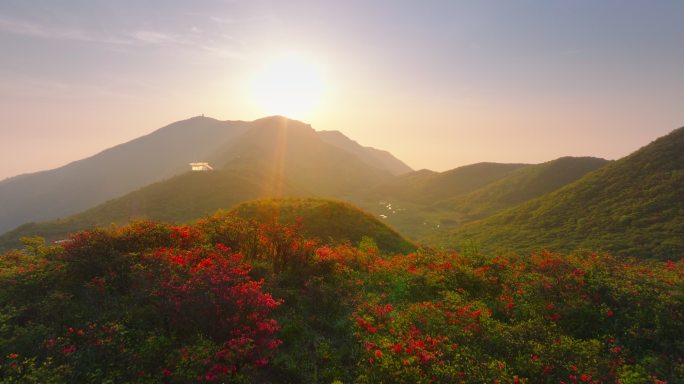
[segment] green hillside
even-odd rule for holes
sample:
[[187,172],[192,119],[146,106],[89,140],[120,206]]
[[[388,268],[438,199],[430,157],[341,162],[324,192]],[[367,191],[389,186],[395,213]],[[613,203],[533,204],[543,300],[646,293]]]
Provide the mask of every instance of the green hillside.
[[491,183],[482,188],[462,196],[438,203],[441,207],[454,209],[461,221],[467,222],[483,218],[497,212],[514,206],[558,189],[607,164],[608,160],[590,157],[563,157],[555,160],[518,169],[502,179]]
[[405,174],[377,183],[371,188],[351,196],[349,200],[363,209],[376,215],[401,233],[413,239],[420,239],[432,235],[446,223],[455,223],[456,213],[452,207],[436,205],[437,202],[455,198],[472,192],[527,166],[525,164],[478,163],[460,167],[444,172],[436,172],[425,169]]
[[523,252],[543,248],[555,250],[568,250],[578,248],[603,249],[618,255],[626,255],[647,258],[681,258],[684,254],[684,128],[680,128],[628,156],[612,163],[559,190],[496,215],[465,226],[442,239],[442,245],[457,246],[467,240],[475,242],[486,248],[508,248]]
[[373,239],[380,250],[390,253],[407,253],[415,250],[415,246],[374,217],[363,211],[349,204],[337,201],[309,198],[307,199],[273,199],[253,201],[239,204],[230,211],[241,218],[252,219],[262,222],[277,222],[283,224],[294,224],[301,220],[302,232],[305,236],[320,239],[326,242],[338,243],[349,240],[352,244],[357,244],[365,237]]
[[369,192],[371,196],[387,199],[396,199],[408,202],[424,204],[430,204],[440,200],[451,198],[468,193],[506,176],[516,170],[528,166],[527,164],[511,164],[491,163],[483,162],[464,166],[443,172],[435,172],[427,170],[422,170],[406,174],[378,185]]
[[[270,195],[271,184],[264,178],[249,177],[234,171],[223,170],[208,172],[189,172],[149,186],[116,199],[111,200],[96,207],[66,218],[52,221],[26,224],[0,236],[0,250],[21,246],[19,239],[24,236],[40,235],[50,241],[62,239],[69,233],[93,227],[108,226],[113,223],[122,225],[132,219],[145,218],[180,223],[193,220],[222,208],[228,208],[240,202]],[[294,191],[285,186],[284,192],[289,193]]]
[[[356,202],[364,209],[374,213],[405,235],[429,244],[433,242],[447,231],[452,230],[464,224],[490,215],[555,190],[606,164],[606,160],[588,157],[565,157],[544,163],[532,165],[481,163],[462,167],[442,173],[423,170],[404,175],[379,185],[369,193],[376,199]],[[429,199],[420,197],[421,193],[425,194]]]

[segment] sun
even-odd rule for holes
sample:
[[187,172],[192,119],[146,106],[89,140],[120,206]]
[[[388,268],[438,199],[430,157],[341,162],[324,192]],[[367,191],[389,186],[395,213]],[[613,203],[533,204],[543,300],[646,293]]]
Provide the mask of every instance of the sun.
[[320,68],[312,61],[300,56],[289,55],[273,60],[260,69],[254,76],[251,87],[253,102],[261,113],[269,115],[281,115],[294,118],[302,118],[310,116],[320,104],[325,90],[325,83]]

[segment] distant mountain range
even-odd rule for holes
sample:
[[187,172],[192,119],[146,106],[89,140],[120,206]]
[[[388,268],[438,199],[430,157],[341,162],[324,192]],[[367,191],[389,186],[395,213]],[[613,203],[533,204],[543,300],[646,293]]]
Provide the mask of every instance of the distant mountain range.
[[[605,159],[591,158],[564,157],[541,164],[514,164],[480,163],[465,166],[441,173],[423,170],[399,176],[381,183],[371,190],[366,198],[355,201],[359,206],[386,218],[387,222],[402,233],[429,244],[442,244],[442,238],[452,229],[464,224],[493,214],[553,191],[582,177],[586,174],[601,167],[607,163]],[[384,201],[383,205],[377,204],[378,200]]]
[[[20,176],[0,182],[1,215],[0,232],[29,221],[0,237],[0,248],[19,246],[21,236],[39,235],[51,240],[64,238],[69,232],[143,217],[174,222],[186,222],[249,200],[276,197],[334,198],[355,204],[409,238],[424,244],[457,248],[464,244],[477,244],[484,249],[527,252],[545,248],[567,250],[582,247],[641,257],[680,258],[684,253],[684,132],[681,128],[621,160],[611,162],[592,157],[565,157],[539,164],[476,163],[444,172],[414,171],[387,152],[363,146],[336,131],[316,131],[308,124],[276,116],[248,122],[215,120],[201,116],[172,124],[151,134],[55,170]],[[208,161],[215,170],[207,172],[189,172],[189,161]],[[297,203],[297,212],[309,212],[309,208],[322,205]]]
[[527,166],[516,169],[505,176],[478,189],[438,203],[439,206],[449,209],[453,209],[461,214],[463,221],[470,221],[486,217],[501,210],[515,206],[521,203],[540,196],[558,189],[581,178],[590,172],[599,169],[609,162],[604,159],[589,157],[564,157],[544,163]]
[[[338,132],[316,132],[307,125],[279,117],[266,118],[251,122],[237,121],[221,121],[206,117],[195,117],[168,125],[140,138],[121,144],[88,158],[77,161],[53,170],[21,175],[0,181],[0,234],[26,222],[49,220],[74,214],[145,186],[183,173],[189,169],[188,162],[207,161],[220,168],[227,161],[240,162],[239,156],[257,160],[264,164],[275,159],[263,158],[269,154],[247,153],[245,145],[256,150],[260,134],[267,138],[264,143],[275,143],[272,139],[281,132],[319,142],[322,148],[332,148],[339,158],[352,157],[357,167],[365,165],[390,174],[399,174],[412,171],[408,166],[387,152],[361,146]],[[353,152],[356,156],[346,156],[347,152]]]

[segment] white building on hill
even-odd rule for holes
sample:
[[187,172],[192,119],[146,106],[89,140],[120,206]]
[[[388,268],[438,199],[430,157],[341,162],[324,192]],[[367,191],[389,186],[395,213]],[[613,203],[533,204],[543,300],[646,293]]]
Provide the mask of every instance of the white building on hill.
[[192,162],[194,163],[189,163],[190,166],[192,171],[206,171],[213,170],[213,168],[208,164],[210,163],[202,162]]

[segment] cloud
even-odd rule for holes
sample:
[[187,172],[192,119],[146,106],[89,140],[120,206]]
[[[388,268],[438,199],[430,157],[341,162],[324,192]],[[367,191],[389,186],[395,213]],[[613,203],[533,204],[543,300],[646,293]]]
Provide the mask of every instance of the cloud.
[[271,22],[277,19],[272,15],[262,15],[258,16],[249,17],[241,18],[230,18],[214,16],[209,16],[209,20],[214,22],[218,24],[226,25],[247,24]]
[[14,18],[0,17],[0,32],[51,40],[75,41],[108,44],[119,47],[128,47],[152,45],[174,45],[192,49],[197,49],[218,57],[239,59],[245,57],[240,41],[224,33],[210,33],[196,27],[190,28],[186,34],[171,33],[152,29],[140,29],[129,31],[120,31],[114,34],[104,35],[81,28],[50,25]]
[[167,44],[172,43],[181,44],[185,44],[190,43],[186,40],[181,38],[174,35],[157,31],[145,30],[139,30],[126,34],[135,40],[135,41],[148,44]]
[[13,34],[48,39],[79,41],[121,45],[150,44],[187,44],[191,42],[174,35],[162,32],[150,30],[136,30],[132,32],[124,32],[116,36],[98,36],[96,33],[77,28],[56,26],[41,24],[25,20],[8,18],[0,16],[0,31]]
[[204,51],[216,56],[224,58],[239,59],[241,60],[246,58],[246,54],[243,50],[237,49],[233,49],[223,46],[219,44],[213,45],[200,45],[199,47]]
[[127,45],[136,42],[130,38],[107,36],[100,36],[82,29],[77,28],[46,25],[24,20],[16,19],[12,19],[0,16],[0,31],[17,35],[27,36],[46,39],[74,41],[91,42],[119,45]]
[[210,20],[220,24],[234,24],[238,22],[238,20],[214,16],[210,16],[209,18]]
[[52,39],[74,40],[85,41],[93,41],[84,30],[68,28],[59,28],[42,25],[23,20],[0,17],[0,30],[10,33],[20,35]]

